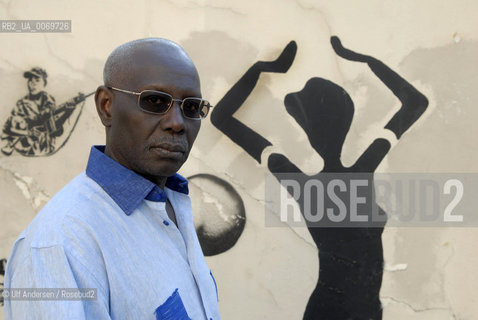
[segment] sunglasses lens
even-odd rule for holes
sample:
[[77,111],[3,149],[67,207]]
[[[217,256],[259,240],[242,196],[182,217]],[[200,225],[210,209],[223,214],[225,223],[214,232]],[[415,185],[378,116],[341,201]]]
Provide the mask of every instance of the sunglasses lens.
[[150,90],[142,91],[139,99],[140,103],[140,106],[143,110],[148,112],[161,114],[167,112],[172,101],[172,97],[165,93]]
[[209,103],[205,100],[198,98],[187,98],[183,100],[183,108],[184,116],[189,118],[198,119],[205,118],[209,110]]
[[[146,90],[141,92],[139,99],[140,106],[144,111],[157,114],[161,114],[166,113],[169,109],[173,99],[171,95],[159,91],[151,90]],[[205,118],[209,111],[210,106],[209,102],[200,98],[185,98],[182,105],[183,115],[188,118],[197,119]]]

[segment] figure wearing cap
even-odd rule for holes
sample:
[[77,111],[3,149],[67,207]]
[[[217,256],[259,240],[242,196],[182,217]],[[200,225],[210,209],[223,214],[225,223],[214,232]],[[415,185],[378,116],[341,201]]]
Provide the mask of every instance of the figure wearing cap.
[[14,150],[25,156],[32,156],[47,155],[55,152],[55,138],[63,134],[63,129],[62,125],[71,114],[75,105],[84,100],[85,96],[81,94],[62,105],[57,107],[54,98],[44,90],[47,83],[47,74],[45,70],[35,66],[31,70],[24,72],[23,76],[27,79],[28,94],[22,98],[18,100],[4,126],[1,138],[5,145],[1,149],[2,153],[6,155],[11,155]]

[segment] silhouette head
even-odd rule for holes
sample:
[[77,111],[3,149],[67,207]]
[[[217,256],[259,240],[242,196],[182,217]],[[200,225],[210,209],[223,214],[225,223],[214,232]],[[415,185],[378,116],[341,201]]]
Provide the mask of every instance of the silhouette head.
[[306,133],[312,146],[321,156],[326,162],[331,160],[335,161],[340,159],[342,147],[353,117],[354,109],[353,101],[343,88],[330,81],[320,78],[315,77],[308,80],[304,88],[298,92],[290,93],[286,96],[284,101],[287,112],[293,117]]

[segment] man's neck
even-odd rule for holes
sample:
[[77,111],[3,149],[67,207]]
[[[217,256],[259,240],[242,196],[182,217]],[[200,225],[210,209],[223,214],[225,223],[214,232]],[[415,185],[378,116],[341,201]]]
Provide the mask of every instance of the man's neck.
[[34,94],[30,92],[28,96],[28,99],[34,101],[32,100],[37,100],[41,98],[41,91],[37,92],[36,94]]
[[169,218],[174,222],[176,226],[178,226],[176,216],[174,209],[171,204],[168,198],[166,201],[166,211],[168,215]]
[[146,179],[152,182],[157,185],[157,186],[163,190],[164,190],[166,183],[168,177],[150,177],[145,175],[139,174],[142,176]]

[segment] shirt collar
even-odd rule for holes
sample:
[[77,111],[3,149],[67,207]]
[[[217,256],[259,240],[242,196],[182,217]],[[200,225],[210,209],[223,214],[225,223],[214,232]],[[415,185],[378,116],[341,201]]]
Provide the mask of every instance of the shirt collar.
[[[144,199],[152,201],[160,201],[165,202],[167,197],[165,191],[160,188],[155,184],[129,169],[120,164],[105,154],[104,155],[105,146],[92,146],[86,170],[86,174],[103,188],[103,189],[127,215],[130,215],[140,204]],[[170,189],[184,194],[188,194],[188,181],[183,177],[177,173],[167,179],[166,186]]]

